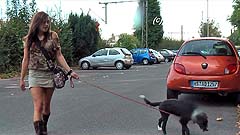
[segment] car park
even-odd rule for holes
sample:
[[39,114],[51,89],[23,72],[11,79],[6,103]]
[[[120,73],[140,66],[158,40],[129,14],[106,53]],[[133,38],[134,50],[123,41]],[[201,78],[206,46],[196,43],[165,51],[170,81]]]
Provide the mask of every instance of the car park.
[[167,98],[178,98],[179,94],[184,93],[215,93],[224,96],[230,93],[234,93],[237,98],[237,102],[239,102],[240,83],[240,60],[238,56],[238,52],[235,47],[233,43],[228,39],[224,38],[209,38],[203,38],[191,39],[183,43],[178,53],[170,67],[167,77]]
[[137,48],[130,50],[132,54],[134,61],[135,64],[139,64],[140,63],[145,65],[152,64],[156,62],[156,58],[153,53],[148,49],[150,48]]
[[161,54],[157,51],[153,49],[149,49],[154,55],[156,58],[156,63],[160,63],[165,61],[165,59],[162,54]]
[[129,69],[132,65],[133,64],[133,60],[131,52],[125,48],[105,48],[97,51],[91,55],[80,59],[79,61],[79,65],[81,69],[85,70],[90,68],[91,66],[94,70],[95,69],[99,67],[115,67],[120,70],[126,68],[124,69]]
[[167,49],[162,49],[159,51],[161,55],[162,54],[164,56],[165,60],[165,62],[171,62],[174,58],[175,56],[173,52]]

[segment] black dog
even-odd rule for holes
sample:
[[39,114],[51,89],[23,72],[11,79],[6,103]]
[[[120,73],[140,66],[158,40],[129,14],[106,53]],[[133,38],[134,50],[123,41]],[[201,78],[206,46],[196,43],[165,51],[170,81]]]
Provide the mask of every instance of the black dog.
[[206,113],[205,113],[198,109],[198,108],[196,105],[182,101],[174,99],[169,99],[162,102],[150,102],[149,99],[148,101],[144,95],[140,95],[139,97],[145,99],[143,100],[147,103],[146,104],[156,107],[154,106],[159,106],[159,110],[161,114],[162,117],[159,120],[158,127],[163,130],[163,134],[166,135],[166,126],[168,119],[169,115],[172,114],[177,116],[180,117],[180,122],[182,126],[182,135],[190,135],[190,132],[188,127],[187,126],[188,123],[191,119],[195,124],[196,122],[203,131],[208,131],[207,126],[208,128],[208,121]]

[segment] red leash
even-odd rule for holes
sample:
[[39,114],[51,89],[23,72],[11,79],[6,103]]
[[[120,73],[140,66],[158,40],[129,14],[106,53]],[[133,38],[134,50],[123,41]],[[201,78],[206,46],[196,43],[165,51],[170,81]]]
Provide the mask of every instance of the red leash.
[[160,109],[158,109],[146,104],[130,98],[119,94],[106,89],[96,85],[88,82],[86,81],[81,80],[81,82],[83,82],[88,85],[96,88],[99,90],[101,90],[111,94],[122,98],[132,102],[136,103],[140,105],[142,105],[155,110],[163,112],[168,114],[172,114],[170,113]]

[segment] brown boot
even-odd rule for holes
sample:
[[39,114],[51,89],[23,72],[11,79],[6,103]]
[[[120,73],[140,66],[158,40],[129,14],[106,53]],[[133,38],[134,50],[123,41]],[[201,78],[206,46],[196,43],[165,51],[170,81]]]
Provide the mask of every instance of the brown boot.
[[50,113],[46,115],[44,113],[42,116],[43,124],[43,128],[42,126],[43,130],[43,135],[47,135],[47,125],[50,114]]
[[42,130],[42,125],[43,127],[42,123],[43,125],[42,121],[36,121],[32,124],[34,124],[34,128],[35,128],[36,135],[43,135]]

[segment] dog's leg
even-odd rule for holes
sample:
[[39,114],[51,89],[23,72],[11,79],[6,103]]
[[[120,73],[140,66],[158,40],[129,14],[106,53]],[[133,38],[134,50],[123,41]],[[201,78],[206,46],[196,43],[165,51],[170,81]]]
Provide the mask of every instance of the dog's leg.
[[168,120],[169,114],[167,114],[163,112],[161,112],[162,118],[162,123],[163,121],[162,126],[163,134],[166,135],[167,134],[166,131],[166,125]]
[[190,135],[190,132],[188,127],[187,126],[189,120],[187,120],[183,118],[182,119],[181,117],[180,122],[182,126],[182,135]]
[[162,116],[159,120],[158,125],[158,130],[162,130],[162,123],[163,119]]

